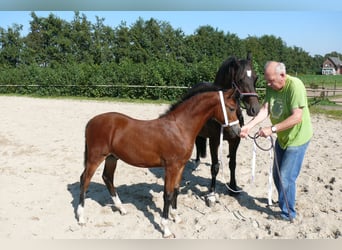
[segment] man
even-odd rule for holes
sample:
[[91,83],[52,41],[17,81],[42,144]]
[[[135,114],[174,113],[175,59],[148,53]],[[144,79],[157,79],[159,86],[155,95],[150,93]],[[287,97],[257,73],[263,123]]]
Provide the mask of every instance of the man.
[[[299,174],[306,150],[313,133],[310,115],[307,102],[306,90],[303,82],[299,79],[286,74],[286,69],[284,63],[270,61],[265,64],[264,76],[267,83],[266,94],[263,105],[258,115],[247,124],[241,128],[241,137],[245,138],[251,129],[270,115],[272,126],[268,127],[260,128],[259,135],[266,138],[274,133],[278,134],[275,144],[275,159],[273,169],[273,179],[278,192],[279,206],[281,210],[281,218],[287,220],[294,219],[296,216],[295,204],[296,196],[296,180]],[[277,164],[279,166],[281,179],[281,184],[280,182]],[[287,209],[286,198],[288,202],[289,210]],[[284,189],[286,194],[284,198]]]

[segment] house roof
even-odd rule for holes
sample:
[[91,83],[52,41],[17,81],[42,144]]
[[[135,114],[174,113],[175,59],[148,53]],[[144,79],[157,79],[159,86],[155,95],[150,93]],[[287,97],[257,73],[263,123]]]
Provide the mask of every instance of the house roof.
[[331,57],[327,58],[331,61],[332,61],[332,63],[336,66],[341,66],[342,65],[342,61],[338,58],[340,57]]

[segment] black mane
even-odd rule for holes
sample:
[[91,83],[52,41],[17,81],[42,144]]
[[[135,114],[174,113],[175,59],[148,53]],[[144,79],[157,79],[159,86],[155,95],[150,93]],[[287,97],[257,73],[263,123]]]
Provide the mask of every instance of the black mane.
[[223,88],[228,89],[232,88],[232,82],[238,83],[237,82],[244,73],[246,67],[252,63],[249,59],[237,59],[237,57],[233,56],[231,56],[226,60],[222,63],[219,69],[216,74],[214,84]]
[[219,68],[215,77],[214,84],[222,87],[228,89],[232,88],[231,81],[233,80],[232,78],[235,73],[238,69],[239,68],[238,63],[238,59],[234,56],[232,56],[223,62]]
[[211,83],[207,82],[201,82],[203,83],[198,83],[193,86],[185,93],[179,101],[171,105],[167,111],[159,117],[162,117],[174,110],[181,104],[185,101],[196,95],[206,92],[211,92],[218,91],[222,90],[222,88]]

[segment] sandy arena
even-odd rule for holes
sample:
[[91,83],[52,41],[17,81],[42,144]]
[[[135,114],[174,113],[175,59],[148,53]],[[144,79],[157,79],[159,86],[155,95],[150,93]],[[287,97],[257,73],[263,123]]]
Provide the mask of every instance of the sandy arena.
[[[86,227],[80,227],[74,217],[79,195],[79,177],[83,170],[84,130],[87,121],[95,115],[103,112],[112,111],[121,112],[139,119],[155,119],[169,107],[164,104],[139,104],[115,102],[54,99],[43,99],[23,97],[0,96],[0,239],[77,239],[84,238],[107,239],[162,239],[160,224],[163,201],[163,169],[144,169],[130,166],[120,161],[116,173],[115,184],[128,214],[123,216],[112,208],[112,200],[101,178],[103,166],[101,165],[93,178],[88,191],[85,206]],[[178,239],[330,239],[341,238],[342,222],[342,156],[341,121],[334,120],[316,114],[312,118],[314,129],[314,136],[309,147],[297,185],[297,206],[298,216],[293,224],[272,218],[279,210],[277,206],[267,207],[268,172],[270,163],[269,153],[258,150],[254,183],[251,178],[251,165],[253,145],[251,140],[243,139],[238,150],[237,165],[237,183],[244,191],[236,197],[229,196],[223,180],[229,180],[228,159],[224,159],[224,167],[218,175],[217,192],[220,200],[212,207],[208,207],[201,197],[207,193],[210,182],[210,157],[205,158],[195,171],[192,162],[195,152],[186,167],[181,185],[181,192],[178,198],[178,212],[183,220],[181,224],[170,223],[170,228]],[[227,142],[224,142],[223,154],[227,156]],[[273,187],[272,199],[276,201],[277,194]]]

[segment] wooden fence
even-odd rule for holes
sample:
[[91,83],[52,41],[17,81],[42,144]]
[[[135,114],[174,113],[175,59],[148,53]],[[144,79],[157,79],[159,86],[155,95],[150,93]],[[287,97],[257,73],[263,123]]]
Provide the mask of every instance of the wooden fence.
[[[310,98],[323,98],[321,99],[328,98],[338,96],[341,101],[337,100],[338,101],[334,100],[336,102],[342,103],[342,88],[340,89],[335,87],[331,88],[319,87],[315,86],[311,86],[306,88],[307,90],[307,96]],[[180,86],[154,86],[134,85],[91,85],[91,87],[112,88],[116,88],[120,89],[120,87],[131,88],[160,89],[158,90],[166,89],[183,89],[183,91],[185,91],[190,87]],[[62,86],[56,85],[51,86],[34,85],[36,84],[30,85],[26,85],[4,84],[0,84],[0,88],[3,87],[19,88],[22,87],[34,87],[39,88],[54,87],[58,88],[59,87],[81,87],[77,85],[60,85]],[[257,88],[258,93],[259,91],[264,92],[266,88]]]
[[[334,102],[338,103],[342,103],[342,96],[342,89],[332,88],[307,88],[307,96],[311,98],[331,99],[332,98],[334,98],[334,99]],[[341,97],[341,98],[335,98],[337,96]]]

